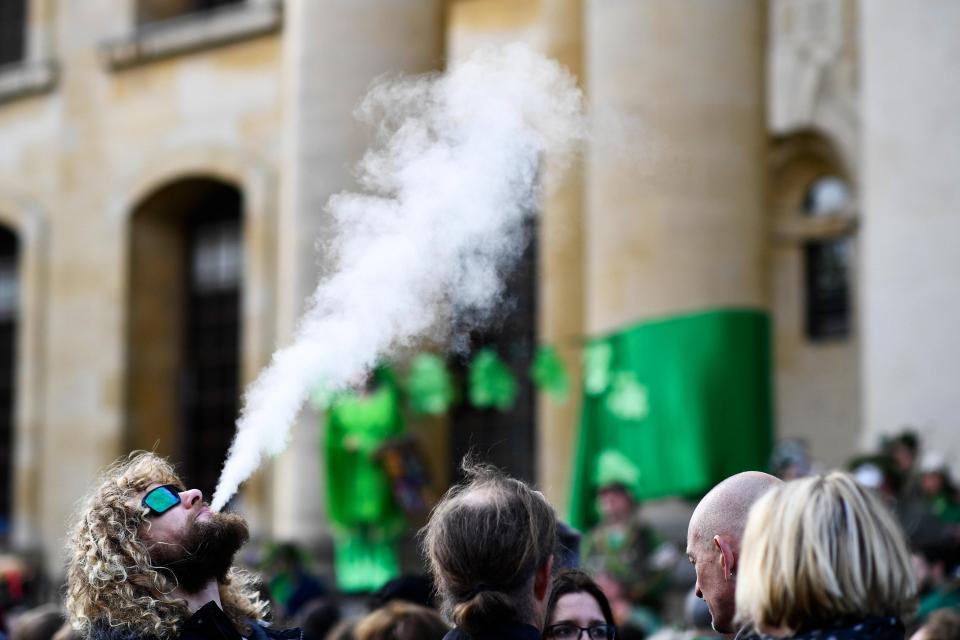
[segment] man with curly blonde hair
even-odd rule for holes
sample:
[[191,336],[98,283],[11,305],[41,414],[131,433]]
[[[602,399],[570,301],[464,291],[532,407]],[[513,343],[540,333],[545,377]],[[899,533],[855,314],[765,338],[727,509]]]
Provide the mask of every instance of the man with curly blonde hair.
[[72,626],[87,640],[270,640],[299,640],[299,630],[276,631],[263,624],[268,605],[259,598],[255,576],[232,566],[234,555],[248,539],[247,523],[237,514],[211,512],[198,489],[185,490],[170,462],[150,452],[135,452],[109,466],[80,506],[69,534],[66,607]]

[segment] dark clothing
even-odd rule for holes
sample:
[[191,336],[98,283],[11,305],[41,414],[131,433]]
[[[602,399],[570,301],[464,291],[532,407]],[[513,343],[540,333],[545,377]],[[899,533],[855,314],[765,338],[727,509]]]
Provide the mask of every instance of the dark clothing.
[[[242,640],[243,636],[237,630],[223,611],[215,602],[211,601],[196,611],[186,622],[178,635],[177,640]],[[276,630],[257,622],[250,622],[250,640],[302,640],[302,632],[297,628],[282,630]]]
[[444,638],[444,640],[540,640],[541,634],[539,630],[530,625],[515,623],[509,623],[502,626],[485,631],[480,634],[469,634],[458,628],[452,629]]
[[745,625],[739,629],[735,636],[734,640],[762,640],[762,636],[755,631],[752,625]]
[[897,617],[870,617],[856,621],[840,621],[835,624],[816,629],[804,630],[791,637],[795,640],[903,640],[905,636],[905,627]]
[[[582,543],[583,569],[593,576],[606,575],[620,584],[631,604],[644,606],[651,609],[658,609],[668,584],[674,562],[672,553],[663,554],[670,546],[659,533],[635,515],[626,525],[600,523],[588,532]],[[668,559],[664,564],[663,557]]]
[[[243,640],[242,636],[219,606],[215,602],[211,601],[199,609],[186,621],[176,640]],[[250,632],[249,640],[302,640],[302,632],[297,628],[282,630],[273,629],[260,622],[252,621],[250,625]],[[106,623],[94,625],[89,640],[148,640],[131,633],[125,626],[113,627]]]

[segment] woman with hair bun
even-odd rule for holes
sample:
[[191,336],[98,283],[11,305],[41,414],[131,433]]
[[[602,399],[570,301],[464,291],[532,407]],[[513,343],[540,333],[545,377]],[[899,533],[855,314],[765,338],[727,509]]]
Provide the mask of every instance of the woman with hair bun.
[[554,511],[541,493],[489,466],[475,465],[466,460],[463,466],[466,476],[465,482],[450,489],[433,511],[423,533],[423,544],[442,602],[442,610],[456,625],[445,640],[540,640],[557,536],[557,526]]
[[741,547],[736,595],[737,616],[742,623],[750,622],[763,634],[800,639],[855,640],[869,638],[879,640],[903,640],[905,631],[900,618],[914,609],[917,591],[909,555],[902,534],[891,513],[872,490],[859,486],[848,473],[834,473],[792,481],[770,490],[751,508]]

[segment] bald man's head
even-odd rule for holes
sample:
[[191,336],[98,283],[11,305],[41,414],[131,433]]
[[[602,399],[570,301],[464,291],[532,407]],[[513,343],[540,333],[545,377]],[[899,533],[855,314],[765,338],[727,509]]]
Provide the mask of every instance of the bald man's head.
[[746,525],[746,520],[751,506],[764,494],[782,481],[771,475],[762,472],[748,471],[730,477],[717,484],[700,502],[692,515],[688,529],[688,543],[694,537],[697,542],[710,541],[716,535],[723,535],[738,547]]
[[688,527],[687,554],[697,573],[697,595],[705,599],[711,611],[714,629],[723,633],[734,632],[733,623],[735,611],[735,569],[740,550],[740,545],[750,508],[762,495],[783,481],[768,474],[750,471],[731,476],[717,485],[703,498],[694,511]]

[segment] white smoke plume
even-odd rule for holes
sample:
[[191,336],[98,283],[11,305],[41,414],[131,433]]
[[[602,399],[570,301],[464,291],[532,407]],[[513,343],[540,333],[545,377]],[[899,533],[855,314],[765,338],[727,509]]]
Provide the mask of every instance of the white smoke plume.
[[289,431],[312,387],[320,381],[330,390],[342,389],[389,354],[427,332],[452,321],[483,320],[502,294],[502,278],[525,248],[524,218],[538,208],[543,191],[575,154],[586,133],[582,95],[571,75],[563,67],[523,46],[517,45],[480,51],[441,74],[377,82],[357,110],[358,119],[374,127],[376,140],[357,168],[363,193],[342,193],[332,197],[327,206],[338,231],[327,249],[333,252],[333,269],[320,283],[291,345],[279,350],[245,395],[245,404],[211,507],[218,512],[267,456],[279,454],[286,446]]

